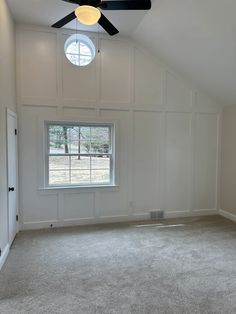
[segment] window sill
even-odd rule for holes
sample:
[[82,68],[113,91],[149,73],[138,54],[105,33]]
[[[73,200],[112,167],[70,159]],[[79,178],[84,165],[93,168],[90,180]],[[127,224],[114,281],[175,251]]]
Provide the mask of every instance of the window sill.
[[100,189],[116,191],[119,187],[119,185],[113,184],[109,185],[97,185],[79,186],[54,186],[42,187],[38,189],[40,192],[44,192],[63,191],[63,190],[65,191],[69,190],[76,191],[76,190],[82,192],[80,191],[85,191],[89,190],[90,191],[98,189],[100,190]]

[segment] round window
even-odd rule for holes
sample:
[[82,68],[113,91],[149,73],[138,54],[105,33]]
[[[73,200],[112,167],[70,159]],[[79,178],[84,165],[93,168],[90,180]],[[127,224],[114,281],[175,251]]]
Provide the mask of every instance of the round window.
[[77,66],[85,66],[91,63],[93,60],[95,56],[95,47],[92,41],[87,36],[80,34],[74,34],[69,37],[66,41],[64,47],[65,54],[68,60],[73,64]]

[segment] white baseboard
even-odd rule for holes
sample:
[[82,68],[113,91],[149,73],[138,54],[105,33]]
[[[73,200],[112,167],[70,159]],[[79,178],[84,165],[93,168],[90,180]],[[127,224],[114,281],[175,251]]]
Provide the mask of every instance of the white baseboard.
[[236,215],[224,210],[220,209],[219,212],[220,215],[235,222],[236,222]]
[[53,225],[53,228],[62,227],[79,226],[94,225],[110,223],[117,223],[122,222],[137,221],[148,220],[149,219],[149,215],[150,214],[147,213],[143,214],[137,214],[130,216],[129,215],[105,216],[98,218],[88,218],[78,219],[59,221],[46,221],[32,222],[28,222],[21,224],[20,229],[21,230],[29,230],[44,229],[51,228],[51,225]]
[[1,270],[8,256],[9,252],[9,245],[7,244],[4,249],[3,248],[2,254],[0,258],[0,270]]
[[[58,227],[78,226],[87,225],[93,225],[109,223],[128,222],[137,221],[141,221],[150,220],[150,216],[149,212],[145,213],[135,213],[131,215],[104,216],[99,218],[87,218],[70,220],[58,221],[44,221],[26,222],[21,225],[20,229],[23,230],[46,229],[51,227],[51,223],[53,226],[53,228]],[[182,218],[187,217],[204,216],[217,215],[218,211],[215,209],[201,209],[203,210],[183,211],[164,211],[164,218]]]
[[218,210],[214,209],[199,209],[201,210],[183,211],[165,211],[164,214],[164,218],[182,218],[189,217],[204,216],[208,216],[215,215],[219,214]]
[[55,228],[60,227],[75,226],[82,225],[95,224],[94,219],[86,218],[85,219],[66,221],[50,221],[52,220],[46,221],[35,221],[22,223],[20,227],[20,230],[27,230],[44,229],[48,229],[52,227]]
[[102,223],[108,223],[125,222],[136,221],[149,220],[150,218],[150,217],[149,213],[143,213],[139,214],[128,215],[110,216],[104,216],[100,217],[99,222]]

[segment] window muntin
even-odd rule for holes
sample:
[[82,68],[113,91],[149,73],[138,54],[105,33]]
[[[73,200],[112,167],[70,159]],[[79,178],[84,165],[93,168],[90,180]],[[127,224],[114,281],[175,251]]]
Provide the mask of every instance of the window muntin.
[[80,34],[74,34],[69,37],[66,41],[64,47],[65,54],[68,60],[73,64],[77,66],[85,66],[91,63],[93,60],[95,56],[95,47],[93,43],[87,36]]
[[109,185],[113,184],[113,127],[111,124],[72,124],[52,123],[48,122],[46,126],[47,134],[47,172],[46,174],[48,186],[67,186],[73,185],[77,186],[100,185]]

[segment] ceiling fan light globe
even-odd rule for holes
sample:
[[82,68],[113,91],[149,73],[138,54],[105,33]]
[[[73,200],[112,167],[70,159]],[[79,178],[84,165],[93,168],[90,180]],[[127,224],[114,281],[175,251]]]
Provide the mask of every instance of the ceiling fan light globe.
[[78,20],[81,24],[88,25],[92,25],[96,24],[99,20],[101,16],[101,14],[100,10],[92,6],[85,5],[81,5],[83,6],[79,6],[75,11],[75,14]]

